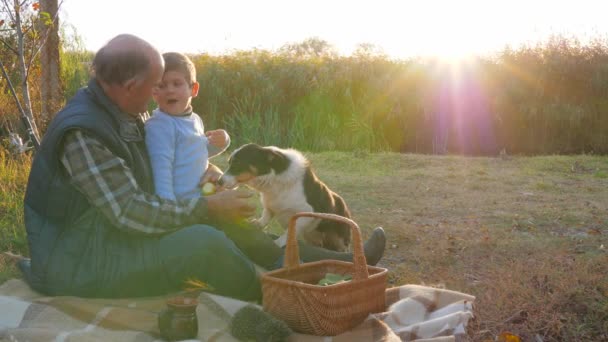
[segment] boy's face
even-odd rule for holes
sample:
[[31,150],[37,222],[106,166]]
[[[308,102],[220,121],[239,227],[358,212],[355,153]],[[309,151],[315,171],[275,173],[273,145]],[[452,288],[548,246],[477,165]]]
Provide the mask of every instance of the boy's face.
[[161,111],[171,115],[179,115],[185,112],[191,104],[191,98],[197,96],[199,87],[197,82],[191,84],[187,82],[185,76],[181,73],[177,71],[166,71],[163,76],[161,83],[154,89],[153,94],[154,99],[158,104]]

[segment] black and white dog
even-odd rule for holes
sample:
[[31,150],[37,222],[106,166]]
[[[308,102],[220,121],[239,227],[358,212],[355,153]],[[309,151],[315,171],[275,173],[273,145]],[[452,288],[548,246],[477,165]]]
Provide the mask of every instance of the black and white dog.
[[[291,217],[298,212],[307,212],[330,213],[350,218],[350,213],[343,199],[337,194],[328,188],[316,175],[311,168],[308,160],[299,151],[292,149],[281,149],[273,146],[263,147],[256,144],[248,144],[240,147],[232,153],[228,160],[229,166],[218,182],[221,187],[232,188],[240,184],[245,184],[260,192],[263,209],[262,217],[253,221],[257,226],[264,227],[275,217],[279,223],[286,230]],[[351,235],[350,227],[342,223],[314,218],[303,217],[296,220],[296,231],[298,238],[313,245],[337,251],[347,251],[350,245]],[[282,248],[286,243],[287,235],[286,233],[274,241]]]

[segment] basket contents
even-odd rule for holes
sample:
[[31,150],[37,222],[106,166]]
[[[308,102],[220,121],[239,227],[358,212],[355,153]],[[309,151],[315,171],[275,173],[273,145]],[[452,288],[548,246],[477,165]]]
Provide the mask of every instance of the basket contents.
[[332,273],[326,273],[324,277],[325,278],[320,279],[317,285],[326,286],[332,285],[345,282],[352,280],[352,276],[347,274],[345,275],[338,274]]

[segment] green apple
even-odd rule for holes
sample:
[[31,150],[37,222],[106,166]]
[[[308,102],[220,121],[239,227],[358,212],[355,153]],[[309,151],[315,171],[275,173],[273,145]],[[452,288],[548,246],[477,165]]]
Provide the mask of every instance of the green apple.
[[210,182],[205,182],[207,183],[204,183],[201,190],[203,195],[205,196],[214,194],[216,192],[216,188],[215,184]]

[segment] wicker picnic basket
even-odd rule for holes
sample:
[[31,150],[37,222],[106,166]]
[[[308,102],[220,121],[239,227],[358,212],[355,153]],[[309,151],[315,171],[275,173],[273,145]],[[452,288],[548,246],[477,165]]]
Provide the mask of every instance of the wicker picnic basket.
[[[263,274],[261,278],[264,310],[287,323],[296,332],[324,336],[334,336],[357,326],[371,313],[385,311],[385,292],[387,280],[387,269],[367,265],[364,253],[360,229],[354,221],[337,215],[316,213],[298,213],[291,218],[288,229],[288,239],[286,247],[284,268]],[[300,264],[298,246],[295,229],[295,222],[300,217],[312,217],[339,221],[349,224],[352,230],[354,262],[327,260]],[[328,273],[345,274],[352,275],[352,280],[328,286],[315,285]]]

